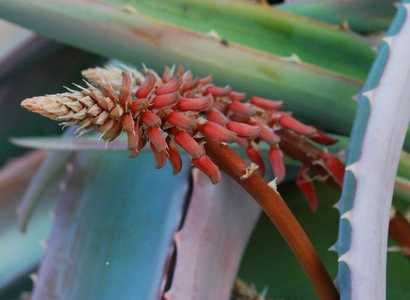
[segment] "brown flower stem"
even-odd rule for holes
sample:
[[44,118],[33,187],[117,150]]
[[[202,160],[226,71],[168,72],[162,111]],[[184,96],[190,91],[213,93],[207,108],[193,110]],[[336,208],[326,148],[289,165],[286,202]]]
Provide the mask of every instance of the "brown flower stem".
[[389,233],[390,237],[395,241],[400,248],[402,253],[406,256],[410,258],[410,224],[404,216],[399,212],[394,209],[390,219],[389,228]]
[[228,146],[209,141],[205,145],[208,154],[226,174],[230,176],[246,190],[263,209],[286,241],[308,276],[312,282],[317,293],[321,299],[339,299],[338,292],[325,268],[307,235],[286,204],[278,192],[267,184],[263,178],[256,172],[254,172],[244,178],[243,174],[246,174],[247,165],[238,154],[228,147]]

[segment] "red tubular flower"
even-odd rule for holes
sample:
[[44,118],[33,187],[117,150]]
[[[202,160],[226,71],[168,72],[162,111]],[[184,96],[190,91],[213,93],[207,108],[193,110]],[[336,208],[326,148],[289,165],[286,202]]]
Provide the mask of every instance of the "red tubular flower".
[[220,125],[225,126],[229,121],[228,117],[223,114],[220,110],[214,108],[214,109],[211,110],[207,112],[207,119]]
[[268,153],[270,164],[271,162],[272,169],[277,179],[278,183],[282,182],[285,176],[285,167],[283,154],[281,150],[278,145],[272,145],[269,150],[269,155]]
[[260,126],[259,138],[263,140],[265,142],[271,145],[274,144],[278,144],[280,139],[279,136],[274,133],[272,128],[271,128],[266,125],[260,125],[259,128]]
[[215,164],[207,155],[204,155],[200,157],[192,160],[193,165],[209,176],[209,177],[214,184],[218,183],[221,179],[221,174],[219,169]]
[[235,101],[241,101],[245,99],[246,95],[247,94],[235,91],[230,91],[228,95],[228,98],[229,96],[230,100]]
[[312,212],[314,212],[317,210],[319,202],[315,190],[312,180],[309,176],[308,174],[309,170],[309,168],[305,166],[302,166],[298,173],[296,180],[296,184],[298,187],[302,192],[308,201],[309,207]]
[[323,145],[331,145],[336,143],[337,141],[338,140],[328,135],[317,129],[316,128],[316,132],[309,138],[316,142]]
[[245,123],[233,121],[231,121],[226,124],[227,128],[238,134],[241,137],[252,139],[257,138],[260,132],[260,127],[258,126],[250,125]]
[[275,101],[268,99],[260,97],[255,97],[255,96],[250,99],[250,103],[262,109],[267,110],[278,110],[282,108],[283,102],[281,101]]
[[241,117],[248,118],[256,114],[256,110],[254,106],[253,106],[248,103],[242,103],[238,101],[232,101],[228,106],[229,111]]
[[148,96],[148,95],[154,87],[156,80],[155,76],[151,73],[150,72],[146,75],[145,80],[142,84],[138,89],[136,93],[137,98],[144,98]]
[[204,134],[204,135],[207,139],[212,140],[216,142],[223,143],[221,142],[228,143],[234,143],[237,137],[235,133],[220,125],[214,122],[208,121],[204,124],[199,126],[199,131]]
[[146,125],[148,127],[160,127],[161,125],[161,120],[156,114],[151,111],[147,110],[142,115],[141,119],[145,126]]
[[334,155],[327,152],[322,152],[320,156],[324,163],[325,168],[328,169],[328,172],[332,177],[335,182],[339,187],[343,187],[343,180],[345,171],[345,167],[343,163],[336,157]]
[[177,92],[181,84],[181,81],[175,78],[173,78],[166,82],[157,88],[155,92],[158,95],[162,95],[166,94],[173,93]]
[[183,148],[191,157],[195,159],[200,157],[204,155],[204,150],[198,143],[191,135],[184,131],[179,131],[173,136],[175,136],[175,140],[177,144]]
[[192,131],[196,126],[196,120],[188,116],[184,113],[182,112],[172,111],[167,117],[166,121],[170,124],[178,128],[183,129],[187,131]]
[[172,93],[160,95],[155,97],[152,102],[152,108],[157,109],[163,109],[161,108],[172,106],[176,104],[178,99],[178,94],[175,92],[176,93]]
[[173,173],[176,174],[180,172],[182,168],[182,160],[178,150],[174,141],[169,141],[168,143],[169,147],[168,151],[169,155],[169,159],[171,163],[173,169]]
[[159,127],[151,127],[153,128],[148,128],[147,133],[148,138],[151,143],[155,148],[157,151],[166,153],[167,151],[168,146],[164,137]]
[[181,96],[177,105],[178,109],[182,111],[192,111],[199,112],[207,110],[209,107],[211,103],[211,101],[209,97],[205,97],[191,98],[183,97]]
[[230,87],[223,87],[211,86],[207,88],[207,93],[209,93],[214,96],[221,97],[227,96],[232,90]]
[[314,135],[316,133],[316,129],[314,127],[306,125],[300,122],[288,114],[282,114],[279,120],[280,125],[285,128],[290,129],[300,134],[308,136]]
[[261,155],[255,147],[251,144],[250,143],[246,149],[246,152],[249,159],[259,167],[259,171],[262,176],[264,176],[265,172],[265,166]]

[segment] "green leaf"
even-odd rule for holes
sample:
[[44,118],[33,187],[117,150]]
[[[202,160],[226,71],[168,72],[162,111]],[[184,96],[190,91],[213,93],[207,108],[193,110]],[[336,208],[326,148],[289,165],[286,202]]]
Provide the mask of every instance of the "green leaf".
[[346,21],[350,28],[358,32],[365,33],[370,33],[379,32],[387,29],[391,22],[395,12],[394,4],[396,1],[388,0],[322,0],[320,1],[315,1],[298,3],[282,4],[279,8],[285,11],[294,13],[300,15],[310,17],[322,21],[335,24],[341,24]]
[[207,33],[214,32],[227,43],[232,42],[273,54],[287,57],[295,55],[308,64],[314,64],[362,80],[366,75],[375,54],[368,45],[357,37],[346,33],[335,27],[313,21],[309,19],[286,13],[274,8],[270,9],[238,1],[198,0],[108,0],[109,3],[126,5],[135,7],[137,11],[162,21],[177,25],[196,32]]
[[157,297],[164,278],[163,276],[172,246],[173,236],[181,219],[188,189],[189,170],[185,168],[179,176],[174,176],[169,166],[163,170],[153,170],[154,163],[151,155],[142,155],[130,161],[125,152],[88,153],[80,153],[72,165],[72,173],[67,182],[65,193],[61,194],[55,213],[54,223],[45,258],[41,266],[33,299],[131,299],[135,297],[139,299],[153,299]]

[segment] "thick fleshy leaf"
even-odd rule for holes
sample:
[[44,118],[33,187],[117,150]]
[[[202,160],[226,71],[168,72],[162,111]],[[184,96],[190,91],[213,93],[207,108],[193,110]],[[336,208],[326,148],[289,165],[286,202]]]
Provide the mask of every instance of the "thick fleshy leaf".
[[[263,7],[253,5],[244,1],[231,0],[225,1],[209,0],[107,0],[107,2],[117,5],[133,7],[138,11],[163,21],[183,27],[196,32],[207,33],[213,32],[214,38],[220,38],[227,44],[236,43],[269,53],[285,57],[296,56],[306,63],[313,64],[345,74],[359,79],[366,75],[370,64],[374,56],[368,45],[355,36],[346,33],[333,26],[313,21],[309,19],[286,13],[275,8],[267,9]],[[322,51],[325,45],[327,51]]]
[[[55,152],[48,152],[46,156],[44,156],[44,161],[38,169],[35,175],[31,177],[30,182],[21,198],[21,201],[17,209],[18,224],[22,232],[25,232],[28,224],[40,199],[47,190],[60,179],[63,181],[63,175],[67,172],[69,172],[70,160],[72,157],[72,153],[67,151],[59,152],[53,151]],[[64,182],[60,183],[64,185]]]
[[282,10],[317,19],[321,21],[332,23],[343,26],[343,23],[353,30],[362,33],[372,33],[384,30],[388,28],[394,15],[394,5],[396,1],[390,0],[323,0],[317,1],[295,0],[288,0],[286,3],[280,6]]
[[197,170],[193,170],[193,189],[186,215],[181,230],[175,235],[176,249],[176,258],[172,280],[169,289],[164,296],[166,300],[188,300],[229,299],[230,293],[244,249],[260,212],[259,206],[233,180],[225,176],[218,185],[211,185],[208,178]]
[[120,138],[112,142],[108,143],[97,138],[87,137],[75,137],[75,138],[67,136],[65,137],[57,136],[59,137],[34,137],[12,138],[11,141],[14,144],[22,147],[38,149],[70,151],[93,150],[107,151],[112,150],[123,150],[127,149],[127,145],[126,141]]
[[170,167],[160,171],[153,170],[152,156],[142,155],[131,161],[124,152],[91,153],[78,153],[78,158],[73,162],[71,179],[67,183],[65,192],[61,194],[55,214],[53,229],[47,244],[46,255],[41,267],[33,299],[49,300],[47,299],[130,299],[136,295],[141,299],[157,299],[160,293],[162,284],[166,277],[167,265],[172,248],[172,238],[180,223],[188,191],[188,169],[174,176]]
[[[24,157],[11,163],[0,171],[0,242],[2,246],[0,249],[0,289],[10,284],[15,278],[33,267],[38,261],[42,253],[40,242],[45,239],[51,222],[49,214],[50,214],[52,202],[48,201],[43,201],[34,215],[32,220],[30,232],[25,235],[21,234],[17,225],[16,218],[16,211],[18,203],[30,181],[31,177],[35,172],[44,155],[38,153],[31,153]],[[50,194],[45,194],[43,200],[50,199]]]

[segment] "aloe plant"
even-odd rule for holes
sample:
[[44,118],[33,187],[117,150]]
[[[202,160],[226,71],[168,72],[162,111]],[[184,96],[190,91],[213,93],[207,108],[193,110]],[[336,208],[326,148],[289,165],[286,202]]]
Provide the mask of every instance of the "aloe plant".
[[[362,164],[348,167],[343,183],[343,166],[336,155],[306,141],[330,144],[335,140],[316,128],[348,136],[356,105],[351,99],[358,91],[375,55],[370,46],[359,36],[316,21],[243,1],[199,1],[189,0],[155,1],[22,1],[0,1],[0,16],[26,26],[52,38],[100,54],[135,64],[145,63],[159,71],[161,65],[182,63],[199,76],[198,80],[183,69],[166,69],[162,76],[147,68],[140,73],[130,66],[91,69],[84,72],[87,82],[64,93],[28,99],[22,103],[25,108],[70,125],[79,125],[79,132],[93,128],[101,133],[101,138],[112,143],[106,146],[92,139],[22,139],[18,143],[53,151],[29,187],[19,211],[21,226],[25,226],[36,204],[52,186],[48,182],[56,177],[63,181],[66,189],[58,203],[52,232],[33,293],[33,299],[52,299],[95,298],[154,299],[162,295],[167,299],[227,299],[247,241],[260,210],[250,200],[255,199],[280,231],[309,276],[318,295],[324,299],[342,299],[385,298],[384,277],[387,229],[395,173],[408,121],[408,111],[389,103],[388,111],[401,110],[395,123],[393,113],[385,127],[386,135],[374,152],[374,144],[366,144],[380,123],[377,111],[386,111],[382,106],[385,100],[374,101],[372,114],[368,114],[368,100],[359,95],[358,115],[350,142],[347,164],[367,161],[376,174],[362,178],[353,194],[352,172],[360,172]],[[336,249],[341,256],[336,290],[321,259],[323,249],[319,249],[320,257],[276,190],[276,184],[285,178],[281,151],[303,163],[294,179],[313,210],[317,209],[318,201],[312,182],[320,180],[344,188],[339,208],[342,212]],[[178,154],[177,144],[189,154],[193,164],[218,185],[212,186],[201,173],[183,168],[180,175],[173,177],[169,170],[151,171],[153,163],[142,147],[145,142],[151,145],[156,165],[160,167],[169,159],[176,174],[189,159]],[[403,153],[395,193],[405,198],[408,187],[408,163]],[[385,18],[382,25],[376,22],[361,28],[365,14],[351,23],[360,32],[375,32],[385,27],[391,14],[375,12]],[[388,40],[399,62],[405,52],[406,26],[398,36]],[[375,88],[386,50],[382,48],[365,87]],[[269,184],[261,175],[267,157],[278,180]],[[361,190],[379,192],[375,187],[384,187],[379,199],[383,205],[376,207]],[[233,142],[244,146],[251,165],[225,144]],[[391,160],[386,160],[385,174],[376,167],[387,146],[391,146]],[[389,83],[398,66],[393,59],[386,63],[385,79]],[[284,108],[295,113],[295,118],[278,110],[281,104],[261,97],[283,100]],[[131,156],[140,155],[134,161],[122,153],[105,153],[101,151],[122,150],[128,148]],[[381,84],[370,96],[382,95],[391,86]],[[405,15],[402,10],[392,27],[401,29]],[[237,90],[257,95],[248,103],[241,102],[245,96]],[[370,226],[383,225],[376,236],[366,231]],[[125,275],[138,278],[138,285],[120,279]],[[261,141],[268,145],[259,154],[254,146]],[[341,14],[347,13],[336,4],[330,8]],[[148,192],[143,187],[156,185],[162,188]],[[360,274],[372,268],[380,270],[377,274]],[[122,131],[127,141],[114,141]],[[404,75],[410,69],[404,64],[399,64]],[[63,169],[67,170],[65,177],[54,176]],[[392,143],[386,143],[387,135],[396,137]],[[212,74],[217,83],[211,83],[206,74]],[[364,285],[360,276],[372,277]],[[365,265],[363,255],[369,255],[370,263]],[[351,207],[352,197],[361,205]],[[82,152],[90,149],[100,151],[93,154]],[[363,7],[370,11],[369,3],[362,1]],[[235,88],[217,86],[226,82]],[[404,240],[392,234],[401,246]],[[292,6],[291,10],[298,11],[303,6]],[[78,152],[71,159],[68,150]],[[366,225],[367,214],[374,216]],[[97,288],[101,281],[108,283]]]

